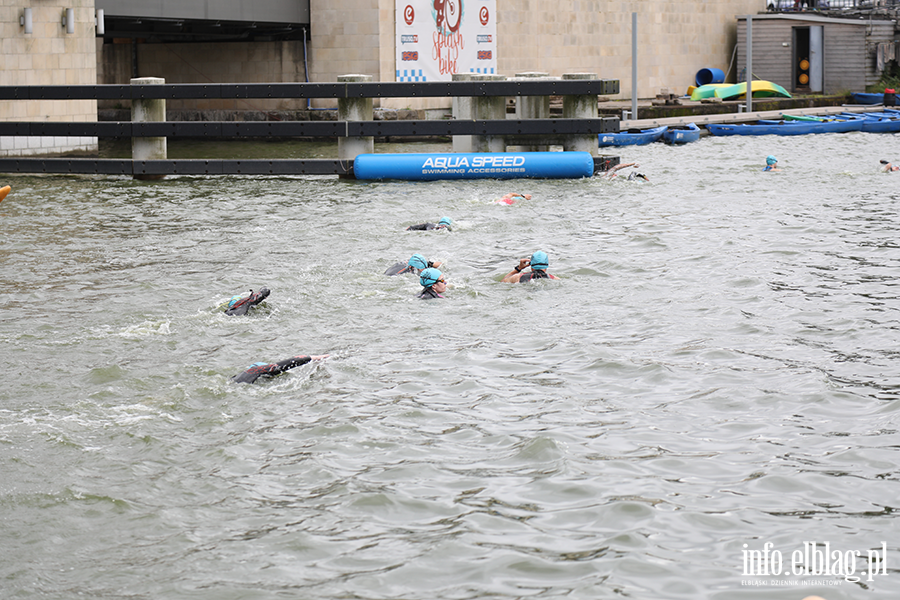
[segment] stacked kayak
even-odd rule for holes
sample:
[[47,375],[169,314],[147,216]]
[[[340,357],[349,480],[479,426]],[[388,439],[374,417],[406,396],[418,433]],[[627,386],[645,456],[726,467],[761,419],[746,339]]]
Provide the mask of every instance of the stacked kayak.
[[861,131],[865,120],[863,117],[847,115],[840,118],[824,120],[798,120],[794,119],[778,120],[761,120],[751,124],[707,124],[707,129],[711,135],[719,136],[740,135],[780,135],[784,136],[826,133],[843,133],[853,131]]
[[694,123],[690,123],[683,126],[669,126],[664,132],[662,138],[664,142],[671,144],[683,144],[698,141],[700,136],[700,128]]
[[734,84],[718,83],[712,83],[689,89],[690,100],[697,101],[707,98],[715,97],[716,90],[720,88],[730,87]]
[[[859,116],[863,117],[862,131],[872,133],[895,133],[900,132],[900,112],[896,111],[887,111],[875,113],[865,113]],[[852,115],[852,113],[844,113],[846,117]]]
[[636,145],[645,145],[656,141],[660,139],[668,127],[662,126],[654,128],[642,130],[638,129],[630,129],[625,132],[615,133],[599,134],[599,147],[619,146]]
[[[747,82],[736,84],[728,84],[724,83],[708,84],[694,88],[691,92],[691,99],[697,101],[707,98],[715,97],[725,100],[736,100],[746,97]],[[782,86],[766,80],[754,80],[751,87],[753,97],[778,97],[791,98],[790,94]]]
[[882,104],[884,101],[884,93],[852,93],[851,97],[853,104],[868,105],[873,105]]
[[[753,98],[762,97],[778,97],[791,98],[792,96],[781,86],[772,82],[764,80],[753,80],[751,85]],[[715,96],[724,100],[733,100],[746,98],[747,82],[737,84],[726,87],[718,88],[714,91]]]

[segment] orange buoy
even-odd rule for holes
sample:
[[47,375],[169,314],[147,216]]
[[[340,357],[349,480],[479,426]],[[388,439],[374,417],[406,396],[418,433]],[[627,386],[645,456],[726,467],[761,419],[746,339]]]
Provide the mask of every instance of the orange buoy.
[[8,194],[11,190],[11,186],[7,185],[8,186],[0,187],[0,201],[2,201]]

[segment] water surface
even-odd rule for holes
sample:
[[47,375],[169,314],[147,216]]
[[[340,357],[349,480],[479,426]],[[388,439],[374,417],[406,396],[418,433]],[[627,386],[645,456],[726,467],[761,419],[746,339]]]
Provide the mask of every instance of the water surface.
[[[878,173],[878,158],[896,159],[897,136],[855,133],[794,138],[708,138],[681,148],[659,144],[621,150],[622,162],[638,161],[650,180],[355,182],[329,177],[172,177],[158,183],[111,177],[6,176],[14,191],[0,206],[0,364],[7,376],[0,392],[0,591],[5,598],[277,599],[660,598],[694,600],[895,599],[900,589],[897,513],[900,404],[899,174]],[[770,543],[787,568],[805,543],[860,557],[837,575],[816,575],[804,557],[798,575],[747,575],[745,557]],[[416,252],[442,262],[451,287],[444,300],[420,302],[413,278],[383,276],[384,269]],[[307,353],[332,356],[258,385],[234,385],[229,379],[252,363]],[[514,286],[499,281],[521,258],[538,249],[547,251],[558,281]],[[226,317],[220,307],[229,297],[264,285],[273,290],[265,305],[246,318]],[[455,219],[453,232],[406,232],[404,227],[445,216]],[[510,190],[531,193],[532,200],[507,207],[491,202]],[[861,576],[868,553],[887,550],[874,577]],[[328,149],[297,147],[280,156],[334,156]],[[767,154],[778,156],[783,173],[760,172]],[[184,157],[226,150],[184,149]]]

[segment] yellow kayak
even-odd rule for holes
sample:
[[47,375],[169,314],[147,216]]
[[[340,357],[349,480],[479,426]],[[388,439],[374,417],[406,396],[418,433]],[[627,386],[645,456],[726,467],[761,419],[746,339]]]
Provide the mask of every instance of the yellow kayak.
[[11,186],[8,185],[1,188],[0,189],[0,201],[2,201],[8,194],[11,190]]

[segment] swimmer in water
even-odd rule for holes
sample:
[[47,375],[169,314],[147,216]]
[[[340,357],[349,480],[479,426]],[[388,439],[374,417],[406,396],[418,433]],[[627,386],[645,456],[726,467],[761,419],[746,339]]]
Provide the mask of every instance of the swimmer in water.
[[[882,172],[887,172],[900,171],[900,166],[893,166],[891,162],[882,159],[880,162],[882,166]],[[2,190],[0,190],[0,194],[2,194]]]
[[640,180],[649,182],[647,176],[642,173],[635,172],[631,172],[626,179],[629,181]]
[[390,276],[406,273],[410,273],[419,274],[422,270],[433,267],[436,268],[443,264],[439,261],[427,261],[422,254],[416,253],[409,258],[406,264],[400,262],[396,263],[387,269],[384,274]]
[[[526,282],[538,279],[559,279],[553,275],[546,272],[549,265],[549,259],[547,253],[542,251],[537,251],[532,254],[530,259],[526,258],[520,259],[519,264],[501,280],[504,282]],[[531,272],[522,272],[525,268],[531,266]]]
[[8,195],[11,190],[11,186],[7,185],[6,186],[0,187],[0,202]]
[[269,296],[270,290],[264,287],[257,292],[250,291],[250,295],[243,298],[236,296],[232,297],[225,312],[226,315],[246,315],[251,308],[259,304]]
[[423,299],[443,298],[442,294],[446,291],[446,282],[442,272],[435,268],[427,268],[420,273],[420,284],[424,287],[417,298]]
[[[642,165],[635,163],[626,163],[623,165],[617,165],[602,175],[607,179],[614,179],[620,175],[616,172],[629,167],[637,168]],[[636,171],[632,171],[627,177],[628,181],[633,181],[637,180],[644,181],[650,181],[650,179],[645,175]]]
[[232,378],[233,382],[238,383],[254,383],[258,378],[263,377],[270,378],[280,374],[292,368],[306,364],[312,361],[318,361],[324,359],[331,355],[308,356],[304,354],[274,363],[255,363],[246,370]]
[[452,220],[448,217],[442,217],[437,224],[428,222],[410,226],[406,228],[407,231],[414,230],[422,231],[425,230],[438,230],[445,229],[448,231],[452,231]]
[[522,200],[529,200],[533,197],[529,194],[513,193],[508,193],[501,198],[494,201],[494,203],[500,203],[510,205]]
[[774,155],[769,155],[766,159],[766,166],[762,171],[782,171],[777,166],[777,159]]

